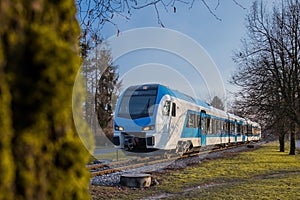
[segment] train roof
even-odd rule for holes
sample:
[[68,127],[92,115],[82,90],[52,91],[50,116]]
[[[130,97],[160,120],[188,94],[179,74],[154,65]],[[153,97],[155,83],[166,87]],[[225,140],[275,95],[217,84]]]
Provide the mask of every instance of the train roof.
[[206,111],[210,114],[210,113],[216,115],[220,117],[227,118],[230,120],[235,121],[235,120],[240,123],[249,123],[257,125],[255,126],[259,126],[259,124],[257,123],[255,123],[249,120],[225,111],[214,107],[207,103],[198,99],[196,99],[177,90],[171,89],[170,88],[163,85],[159,85],[157,86],[166,89],[171,96],[174,96],[180,99],[190,102],[207,109]]
[[161,84],[145,84],[141,85],[137,85],[128,87],[126,90],[146,90],[157,89],[159,94],[162,95],[168,94],[168,95],[184,100],[189,102],[206,108],[210,108],[211,106],[203,101],[194,98],[177,90],[173,89]]
[[198,99],[196,99],[192,97],[177,90],[171,89],[165,86],[161,85],[160,86],[163,90],[167,90],[169,92],[166,92],[170,95],[178,98],[195,104],[206,108],[210,108],[211,106],[205,102]]
[[177,90],[173,89],[161,84],[145,84],[141,85],[137,85],[128,87],[126,90],[136,90],[153,89],[157,89],[159,94],[162,95],[168,94],[169,95],[186,101],[197,105],[207,109],[206,112],[216,114],[220,117],[229,118],[229,120],[235,120],[238,122],[243,123],[247,123],[251,124],[255,126],[259,126],[259,124],[251,121],[248,119],[243,118],[238,116],[219,109],[218,109],[203,101],[192,97]]

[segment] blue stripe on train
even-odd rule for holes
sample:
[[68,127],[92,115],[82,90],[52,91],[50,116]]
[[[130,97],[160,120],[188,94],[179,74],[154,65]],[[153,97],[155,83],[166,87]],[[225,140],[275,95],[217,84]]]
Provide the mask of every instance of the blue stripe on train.
[[201,134],[201,129],[199,128],[187,127],[188,119],[189,114],[193,114],[200,115],[200,112],[192,111],[193,110],[188,110],[186,115],[185,120],[183,127],[182,133],[181,134],[181,138],[199,138]]
[[[209,134],[203,134],[201,133],[201,129],[200,127],[196,128],[191,127],[187,127],[188,119],[189,114],[203,115],[202,113],[190,110],[188,110],[186,116],[183,129],[181,134],[181,138],[197,138],[201,137],[202,141],[203,139],[204,141],[206,137],[229,137],[228,133]],[[210,117],[210,119],[217,119],[225,122],[229,122],[239,124],[243,123],[241,121],[239,122],[234,121],[210,115],[204,114],[206,116]],[[235,137],[235,141],[237,141],[237,137],[241,135],[239,134],[230,134],[231,138],[233,136]],[[243,134],[242,140],[244,141],[246,140],[244,135]],[[203,142],[206,143],[205,141]]]
[[223,141],[223,139],[227,139],[229,137],[234,137],[234,140],[230,142],[238,142],[238,138],[242,137],[241,138],[241,142],[245,142],[247,139],[248,138],[244,135],[236,134],[230,134],[224,133],[222,134],[199,134],[199,136],[191,135],[191,137],[188,137],[188,135],[184,135],[187,136],[184,138],[192,138],[190,139],[197,138],[201,138],[201,146],[205,146],[207,142],[207,140],[211,139],[212,138],[217,138],[221,141]]

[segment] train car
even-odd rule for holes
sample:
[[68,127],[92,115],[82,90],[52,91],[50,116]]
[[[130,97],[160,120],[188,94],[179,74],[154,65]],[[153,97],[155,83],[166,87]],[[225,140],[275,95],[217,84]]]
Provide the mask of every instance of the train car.
[[124,149],[128,151],[141,152],[146,152],[158,150],[170,151],[181,155],[187,152],[207,146],[216,145],[226,145],[232,143],[240,143],[260,139],[260,128],[259,124],[215,108],[204,102],[193,98],[176,90],[173,90],[165,86],[158,84],[146,84],[142,85],[132,86],[126,89],[121,95],[117,101],[114,118],[114,144],[116,148]]

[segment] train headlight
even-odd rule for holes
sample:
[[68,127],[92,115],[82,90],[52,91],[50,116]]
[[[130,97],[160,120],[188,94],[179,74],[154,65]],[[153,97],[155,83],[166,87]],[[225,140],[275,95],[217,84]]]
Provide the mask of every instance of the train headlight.
[[124,128],[121,126],[119,126],[115,125],[115,130],[118,131],[124,131]]
[[155,126],[153,125],[148,125],[150,126],[146,126],[141,129],[144,131],[154,130]]

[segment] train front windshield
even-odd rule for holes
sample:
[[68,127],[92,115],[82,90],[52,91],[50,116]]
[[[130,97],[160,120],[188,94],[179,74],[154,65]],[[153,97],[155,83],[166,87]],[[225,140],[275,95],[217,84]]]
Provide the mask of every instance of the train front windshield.
[[138,88],[136,89],[128,89],[124,94],[119,107],[118,114],[117,116],[119,117],[135,119],[140,118],[152,116],[154,111],[157,93],[157,88]]

